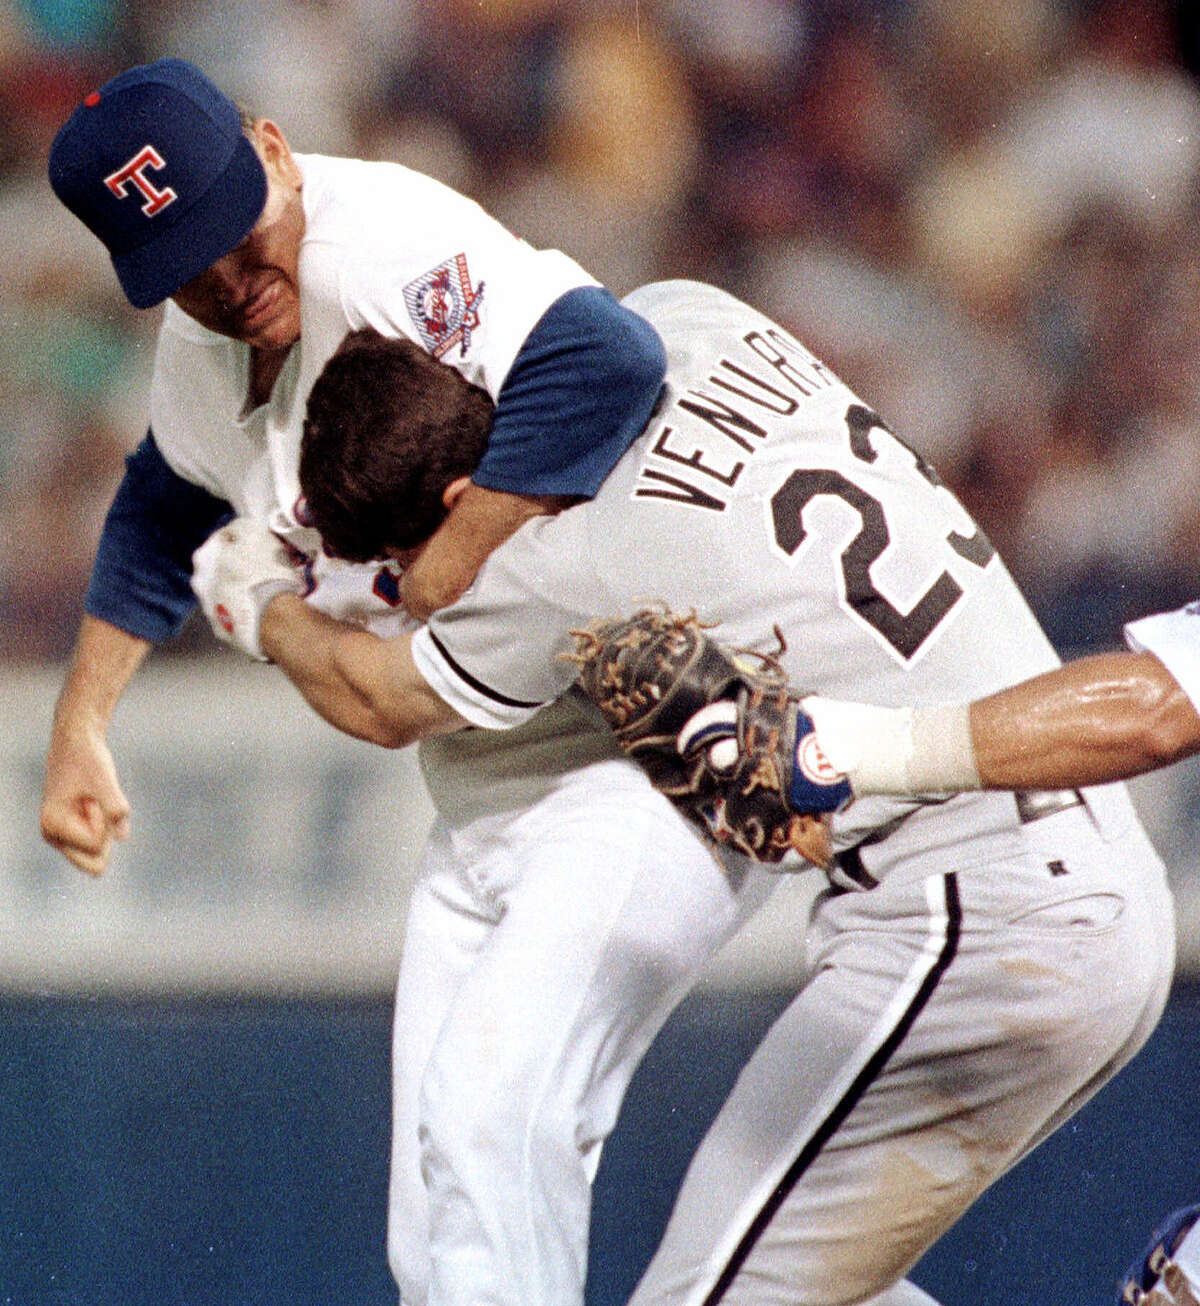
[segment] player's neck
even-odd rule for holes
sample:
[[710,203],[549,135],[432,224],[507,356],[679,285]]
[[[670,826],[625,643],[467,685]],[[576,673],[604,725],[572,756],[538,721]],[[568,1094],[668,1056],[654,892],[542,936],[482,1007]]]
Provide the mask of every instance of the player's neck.
[[251,348],[250,357],[249,392],[248,398],[250,407],[256,407],[267,402],[272,390],[289,352],[290,346],[282,349],[271,349]]

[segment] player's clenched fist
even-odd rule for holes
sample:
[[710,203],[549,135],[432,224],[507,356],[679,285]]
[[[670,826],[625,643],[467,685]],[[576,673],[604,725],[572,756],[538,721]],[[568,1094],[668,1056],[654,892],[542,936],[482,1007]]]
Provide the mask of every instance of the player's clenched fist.
[[52,740],[42,800],[41,827],[43,838],[77,868],[97,877],[107,870],[114,842],[128,838],[131,808],[120,787],[112,757],[101,733],[56,730]]
[[292,563],[284,543],[263,524],[241,516],[214,533],[193,555],[192,585],[204,613],[218,638],[259,660],[267,661],[258,639],[262,616],[267,604],[280,593],[289,592],[303,596],[308,588],[304,573]]

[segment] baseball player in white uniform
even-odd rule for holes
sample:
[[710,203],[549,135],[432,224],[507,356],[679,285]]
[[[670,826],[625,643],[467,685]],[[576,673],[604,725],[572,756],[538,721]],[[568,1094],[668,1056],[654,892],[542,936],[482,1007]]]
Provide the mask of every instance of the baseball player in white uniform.
[[[610,741],[580,734],[567,706],[508,739],[465,738],[422,762],[440,816],[417,873],[395,1010],[389,1258],[405,1304],[486,1302],[556,1303],[582,1299],[591,1178],[633,1069],[684,986],[756,902],[706,856],[669,805],[614,759]],[[241,345],[202,328],[172,304],[166,310],[152,393],[152,424],[162,454],[179,474],[268,526],[303,557],[314,607],[389,634],[405,624],[396,570],[329,559],[303,517],[296,467],[303,401],[311,380],[347,329],[368,324],[394,335],[415,336],[404,289],[433,256],[427,246],[398,251],[391,269],[369,252],[386,241],[386,231],[370,232],[367,210],[383,228],[402,207],[415,205],[439,245],[462,202],[422,179],[399,176],[394,196],[370,166],[300,155],[309,232],[301,256],[302,337],[265,406],[242,415]],[[561,256],[535,254],[491,229],[462,235],[490,298],[521,313],[508,331],[494,313],[489,337],[473,343],[471,377],[496,394],[524,326],[578,274]],[[433,1225],[428,1221],[417,1122],[433,1141],[454,1149],[455,1185],[434,1186]],[[663,915],[662,877],[671,880],[683,910]]]
[[[661,1246],[634,1295],[635,1306],[788,1301],[804,1306],[921,1300],[901,1276],[984,1189],[1103,1084],[1145,1041],[1162,1011],[1173,967],[1173,914],[1162,868],[1120,787],[1042,794],[974,793],[938,800],[859,799],[832,818],[837,860],[804,933],[809,979],[751,1057],[690,1167]],[[932,471],[804,347],[752,309],[711,287],[672,282],[642,289],[624,301],[655,326],[668,347],[668,388],[653,420],[592,501],[527,523],[490,558],[468,593],[414,634],[385,640],[328,620],[297,598],[295,577],[278,547],[252,523],[234,523],[202,548],[196,562],[204,611],[236,614],[222,634],[237,646],[273,657],[329,721],[394,746],[434,732],[427,754],[462,746],[454,728],[516,729],[550,703],[572,703],[571,630],[649,599],[699,611],[723,644],[770,652],[778,625],[790,676],[824,695],[871,696],[894,706],[977,696],[1057,664],[1053,653],[998,557]],[[458,1149],[435,1138],[436,1127],[422,1132],[425,1175],[433,1190],[462,1191]],[[374,521],[389,503],[402,524],[406,505],[385,486],[363,500]],[[367,410],[347,416],[382,432],[389,414]],[[383,532],[363,554],[401,551]],[[327,486],[303,486],[314,516]],[[346,483],[327,457],[335,495]]]
[[[274,123],[241,124],[235,107],[192,66],[170,59],[126,72],[87,98],[60,134],[50,161],[56,191],[104,239],[129,298],[141,307],[170,295],[159,336],[151,394],[152,434],[137,449],[104,530],[77,656],[57,710],[42,818],[45,835],[83,870],[101,873],[129,818],[103,738],[109,715],[149,645],[169,636],[195,606],[188,583],[191,549],[230,511],[261,522],[286,541],[315,607],[389,635],[406,624],[395,568],[329,559],[300,508],[296,457],[307,386],[348,330],[366,325],[410,341],[480,385],[508,418],[494,429],[485,484],[502,492],[588,496],[643,424],[659,391],[665,359],[655,333],[562,254],[530,249],[461,195],[401,167],[291,153]],[[467,1301],[555,1305],[582,1299],[591,1177],[634,1065],[685,985],[754,904],[756,878],[715,864],[673,808],[622,762],[607,735],[578,729],[571,704],[519,731],[455,739],[425,763],[441,813],[417,877],[395,1018],[395,1148],[389,1216],[389,1254],[406,1306]],[[455,1185],[434,1185],[433,1223],[418,1156],[417,1119],[434,1147],[447,1140],[458,1166]]]
[[[179,59],[165,59],[127,70],[85,98],[56,137],[49,161],[55,191],[106,245],[126,295],[139,308],[170,300],[155,372],[152,428],[131,456],[102,534],[73,664],[56,709],[42,813],[44,837],[79,868],[98,875],[129,828],[129,808],[102,736],[117,700],[152,645],[175,636],[196,606],[189,584],[191,553],[233,508],[268,511],[279,528],[298,534],[286,418],[301,405],[300,388],[350,324],[365,321],[408,336],[489,388],[498,405],[492,444],[472,483],[426,553],[453,528],[454,589],[487,549],[538,506],[528,496],[589,495],[643,424],[658,394],[665,359],[652,331],[561,253],[531,250],[462,196],[401,167],[292,155],[280,128],[268,119],[248,120],[199,70]],[[427,604],[437,585],[412,593],[413,567],[404,577],[407,608]],[[381,609],[400,601],[393,580],[377,574]]]

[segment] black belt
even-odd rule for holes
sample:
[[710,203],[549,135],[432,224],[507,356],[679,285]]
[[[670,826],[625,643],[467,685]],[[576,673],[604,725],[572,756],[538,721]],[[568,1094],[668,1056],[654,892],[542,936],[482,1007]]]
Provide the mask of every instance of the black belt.
[[[1038,791],[1016,791],[1013,795],[1018,820],[1024,826],[1073,808],[1086,805],[1081,791],[1074,789]],[[828,874],[834,888],[868,890],[876,888],[880,882],[863,866],[862,849],[876,842],[869,838],[837,855]]]
[[1020,824],[1026,825],[1075,807],[1084,805],[1084,797],[1077,788],[1069,790],[1018,791],[1013,794]]

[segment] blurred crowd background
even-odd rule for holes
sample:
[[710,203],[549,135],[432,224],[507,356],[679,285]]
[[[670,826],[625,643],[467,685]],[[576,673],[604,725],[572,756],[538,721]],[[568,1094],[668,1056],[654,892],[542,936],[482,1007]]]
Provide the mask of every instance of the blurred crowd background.
[[992,537],[1064,653],[1117,644],[1123,620],[1195,597],[1200,538],[1200,24],[1187,0],[245,0],[0,0],[0,662],[60,661],[69,652],[98,532],[126,453],[144,433],[155,314],[128,309],[97,243],[57,205],[44,178],[52,134],[86,92],[128,64],[174,53],[194,60],[253,112],[277,119],[296,149],[404,161],[469,192],[522,236],[572,253],[618,294],[657,277],[688,276],[716,282],[780,318],[934,463]]
[[[129,309],[98,243],[54,200],[44,173],[51,138],[81,97],[127,65],[173,53],[194,60],[252,112],[276,119],[296,149],[400,160],[466,191],[531,242],[566,249],[620,295],[653,278],[687,276],[715,282],[779,318],[937,467],[992,537],[1064,655],[1117,645],[1124,620],[1200,597],[1200,20],[1194,0],[0,0],[0,898],[0,1129],[0,1299],[58,1304],[202,1302],[394,1302],[383,1258],[389,1003],[411,863],[429,820],[414,763],[329,732],[277,676],[240,697],[242,660],[209,658],[181,693],[175,660],[123,709],[113,742],[136,814],[136,840],[103,882],[78,875],[39,841],[35,817],[52,695],[77,627],[96,541],[126,454],[145,432],[156,313]],[[1195,1082],[1197,991],[1191,982],[1128,1077],[987,1197],[922,1265],[920,1279],[950,1301],[1112,1301],[1115,1272],[1161,1212],[1194,1200],[1200,1093],[1161,1091]],[[674,1080],[659,1068],[630,1097],[670,1108],[605,1150],[589,1302],[615,1301],[676,1161],[659,1153],[677,1121]],[[1178,889],[1183,966],[1200,976],[1200,759],[1168,785],[1151,776],[1139,799]],[[797,961],[793,877],[775,898],[774,930],[736,973],[761,990]],[[718,1022],[685,1024],[678,1065],[721,1069],[746,1007],[724,1004]],[[175,651],[206,654],[218,646],[194,621]],[[178,993],[236,995],[211,1007],[182,1004]]]

